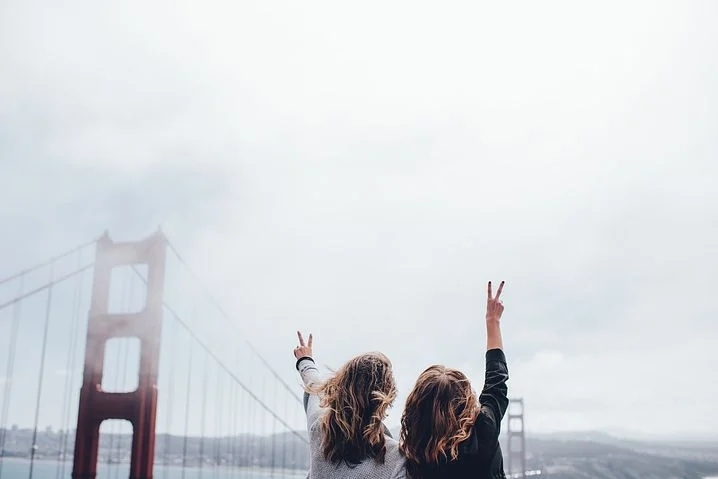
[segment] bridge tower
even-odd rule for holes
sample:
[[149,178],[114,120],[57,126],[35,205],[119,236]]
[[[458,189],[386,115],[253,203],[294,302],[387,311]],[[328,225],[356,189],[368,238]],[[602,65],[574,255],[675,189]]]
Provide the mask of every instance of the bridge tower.
[[[160,231],[139,242],[113,242],[107,233],[97,241],[91,302],[88,321],[83,381],[80,393],[72,479],[92,479],[96,478],[100,424],[108,419],[128,420],[132,425],[133,433],[131,452],[130,479],[152,479],[153,473],[157,400],[157,381],[161,333],[162,329],[166,242],[164,235]],[[140,342],[139,384],[135,391],[124,393],[109,393],[101,390],[106,342],[113,338],[138,338]],[[109,314],[109,304],[111,275],[113,267],[147,264],[147,299],[144,308],[136,313]]]
[[514,398],[509,400],[507,431],[507,474],[513,477],[524,478],[526,470],[525,429],[524,431],[524,405],[523,398]]

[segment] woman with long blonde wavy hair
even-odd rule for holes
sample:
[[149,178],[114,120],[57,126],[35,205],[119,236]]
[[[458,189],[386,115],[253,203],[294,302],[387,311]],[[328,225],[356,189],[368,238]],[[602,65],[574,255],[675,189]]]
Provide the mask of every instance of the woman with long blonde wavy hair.
[[310,445],[310,463],[309,478],[390,479],[404,477],[403,458],[399,451],[398,442],[392,438],[383,422],[396,397],[397,391],[391,363],[383,353],[367,353],[352,358],[326,380],[321,379],[313,357],[313,338],[310,334],[306,343],[301,333],[297,332],[299,344],[294,350],[296,365],[305,386],[304,402]]
[[401,422],[401,451],[406,459],[406,474],[409,479],[461,478],[505,478],[501,448],[498,441],[501,422],[508,406],[507,386],[508,372],[500,328],[500,319],[504,308],[499,299],[505,282],[501,283],[495,297],[492,296],[492,287],[489,281],[486,318],[487,341],[485,383],[481,394],[478,398],[465,374],[458,370],[439,365],[430,366],[419,377],[407,400]]

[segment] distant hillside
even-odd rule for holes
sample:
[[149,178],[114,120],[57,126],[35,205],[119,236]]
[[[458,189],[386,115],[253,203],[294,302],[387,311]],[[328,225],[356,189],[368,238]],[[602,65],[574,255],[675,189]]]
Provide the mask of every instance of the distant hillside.
[[[706,476],[718,474],[718,446],[714,443],[699,442],[678,444],[658,441],[643,441],[622,439],[600,432],[579,432],[527,437],[526,442],[528,469],[542,469],[545,477],[561,479],[671,479],[679,478],[688,479],[701,479]],[[505,436],[502,440],[502,445],[506,444]]]
[[[617,438],[602,432],[589,431],[574,433],[563,433],[540,436],[529,435],[526,439],[527,459],[527,470],[540,469],[544,472],[541,477],[556,479],[698,479],[718,473],[718,443],[696,441],[692,442],[640,441]],[[502,434],[501,441],[502,448],[506,451],[506,436]],[[390,431],[394,437],[398,437],[399,429],[395,428]]]
[[[544,471],[543,477],[554,479],[696,479],[718,474],[718,443],[702,442],[688,442],[642,441],[621,439],[606,434],[590,432],[527,437],[527,469],[540,469]],[[286,433],[271,436],[256,436],[246,435],[234,437],[208,438],[184,437],[157,435],[156,460],[161,463],[196,465],[200,463],[245,466],[281,467],[305,470],[308,465],[307,445],[297,435],[306,438],[306,432]],[[101,439],[100,461],[126,462],[129,458],[130,437],[126,435],[103,435]],[[5,456],[28,457],[32,439],[32,430],[8,431]],[[64,442],[59,434],[39,433],[37,458],[56,458]],[[75,439],[70,435],[68,439],[70,454]],[[398,438],[398,427],[390,432]],[[501,441],[505,451],[505,436]]]

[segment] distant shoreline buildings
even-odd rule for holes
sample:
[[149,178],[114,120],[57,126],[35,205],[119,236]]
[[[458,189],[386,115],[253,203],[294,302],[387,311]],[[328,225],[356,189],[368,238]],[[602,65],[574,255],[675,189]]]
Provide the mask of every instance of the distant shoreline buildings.
[[[269,436],[245,435],[215,438],[199,437],[184,437],[161,434],[156,435],[155,464],[195,467],[201,466],[253,467],[279,469],[308,469],[308,457],[307,446],[292,433],[287,433]],[[30,459],[34,447],[36,460],[72,461],[75,436],[75,430],[55,431],[48,426],[44,432],[38,432],[36,442],[33,446],[33,429],[20,429],[15,425],[8,429],[0,429],[0,456],[6,458]],[[130,462],[132,434],[113,434],[101,433],[98,461],[105,464],[121,464]]]

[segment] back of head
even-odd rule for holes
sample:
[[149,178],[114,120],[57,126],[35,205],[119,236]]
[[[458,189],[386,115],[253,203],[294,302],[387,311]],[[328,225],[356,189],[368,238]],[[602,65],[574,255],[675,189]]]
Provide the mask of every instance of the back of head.
[[469,438],[479,410],[478,400],[467,377],[460,371],[435,364],[426,369],[419,377],[407,400],[401,422],[401,451],[406,458],[406,465],[409,476],[415,479],[422,478],[421,469],[426,466],[431,467],[458,458],[459,443]]
[[396,396],[396,387],[390,362],[386,356],[380,353],[368,353],[353,358],[344,365],[327,381],[319,388],[320,405],[329,409],[320,422],[323,438],[322,446],[325,459],[334,463],[344,462],[350,465],[355,465],[368,458],[372,458],[383,464],[385,458],[386,450],[383,421]]

